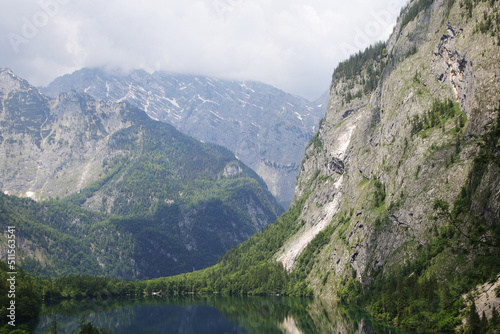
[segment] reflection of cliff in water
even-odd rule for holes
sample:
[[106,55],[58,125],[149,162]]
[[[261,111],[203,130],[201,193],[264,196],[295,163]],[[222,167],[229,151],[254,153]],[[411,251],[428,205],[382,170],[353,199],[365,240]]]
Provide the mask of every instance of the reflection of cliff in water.
[[[345,333],[349,334],[366,333],[366,334],[373,333],[373,330],[365,325],[366,323],[367,314],[360,312],[359,309],[339,304],[335,302],[328,302],[320,299],[316,299],[308,306],[308,313],[312,320],[313,325],[311,327],[321,333]],[[313,333],[313,331],[303,333]]]
[[[313,327],[317,333],[331,333],[354,334],[414,334],[414,331],[408,331],[391,327],[386,322],[376,321],[372,320],[367,313],[355,306],[342,304],[335,302],[327,301],[319,299],[314,299],[308,306],[308,311],[313,323]],[[302,333],[314,333],[314,331],[304,332]],[[423,334],[423,332],[417,332]]]
[[303,334],[301,330],[298,328],[294,318],[292,317],[287,317],[281,325],[280,324],[280,328],[284,334]]
[[54,321],[57,321],[58,333],[70,333],[77,328],[82,317],[96,326],[111,329],[115,334],[144,333],[169,333],[173,332],[192,333],[277,333],[300,334],[327,333],[358,334],[411,333],[390,328],[379,322],[372,322],[368,315],[357,309],[316,299],[281,297],[243,297],[233,296],[204,295],[200,296],[127,298],[118,299],[73,300],[44,306],[36,333],[48,333]]

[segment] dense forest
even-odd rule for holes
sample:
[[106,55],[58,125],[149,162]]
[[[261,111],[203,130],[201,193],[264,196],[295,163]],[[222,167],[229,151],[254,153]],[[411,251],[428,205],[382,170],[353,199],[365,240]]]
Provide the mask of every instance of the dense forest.
[[386,43],[381,42],[370,46],[365,51],[360,51],[341,63],[335,68],[332,79],[336,83],[341,82],[347,78],[356,78],[357,86],[351,82],[343,89],[344,103],[349,103],[356,98],[360,98],[364,95],[370,94],[377,86],[380,80],[385,68],[388,56],[386,48]]
[[[218,194],[210,200],[201,201],[188,207],[196,212],[190,215],[193,226],[189,235],[205,252],[189,254],[182,239],[178,237],[182,232],[178,224],[186,210],[186,206],[178,204],[167,205],[156,209],[154,213],[137,216],[116,216],[83,209],[70,201],[52,200],[39,202],[26,198],[20,198],[0,193],[0,218],[2,227],[16,226],[19,232],[16,236],[31,246],[19,248],[19,252],[22,256],[21,265],[31,273],[46,277],[55,277],[80,274],[105,275],[133,279],[136,275],[131,266],[119,261],[114,261],[117,257],[141,259],[148,258],[139,268],[153,276],[158,264],[169,260],[160,254],[151,251],[150,242],[156,240],[165,253],[184,254],[184,260],[164,264],[173,273],[187,271],[216,263],[218,257],[233,245],[231,241],[218,236],[224,233],[232,233],[234,228],[232,224],[237,224],[241,227],[242,239],[252,234],[256,228],[248,223],[243,212],[238,210],[238,201],[247,196],[258,202],[259,184],[252,179],[239,179],[233,180],[221,180],[214,191]],[[219,233],[213,236],[208,232],[215,228]],[[158,276],[165,276],[169,273],[158,273]]]

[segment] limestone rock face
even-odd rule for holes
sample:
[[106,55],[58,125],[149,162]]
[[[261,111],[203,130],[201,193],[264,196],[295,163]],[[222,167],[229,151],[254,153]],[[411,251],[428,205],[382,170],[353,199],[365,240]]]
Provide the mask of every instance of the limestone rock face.
[[[476,20],[468,20],[457,2],[448,9],[442,1],[435,1],[408,22],[402,23],[403,13],[388,43],[365,51],[343,63],[335,71],[330,89],[329,106],[317,134],[306,149],[296,186],[293,203],[307,196],[300,220],[305,222],[299,232],[287,241],[276,257],[287,269],[292,270],[298,257],[314,236],[330,225],[335,228],[330,241],[318,254],[308,278],[310,285],[318,295],[330,297],[339,286],[341,279],[353,273],[362,284],[369,283],[375,272],[399,268],[413,259],[418,249],[433,239],[435,231],[448,222],[434,219],[433,203],[438,199],[451,204],[459,195],[462,187],[467,184],[474,158],[479,152],[478,139],[495,121],[500,95],[499,72],[500,50],[495,38],[477,31]],[[475,200],[477,211],[492,224],[499,221],[500,186],[498,168],[493,163],[484,175],[479,190],[492,196]],[[455,111],[433,123],[429,120],[433,109],[446,104]],[[373,77],[378,81],[374,88],[367,85]],[[476,10],[490,12],[487,4]],[[494,154],[498,157],[500,150],[497,142]]]
[[454,99],[460,102],[460,104],[466,111],[470,111],[472,98],[475,92],[474,89],[473,66],[472,62],[468,60],[466,54],[462,54],[456,50],[455,41],[456,36],[464,31],[463,29],[455,28],[448,24],[446,33],[442,36],[438,45],[437,45],[431,65],[431,71],[441,83],[451,86],[454,94]]
[[[87,186],[99,176],[103,169],[103,160],[114,156],[120,152],[111,153],[107,144],[112,134],[131,125],[130,121],[126,121],[122,116],[126,109],[125,105],[100,102],[72,93],[61,94],[56,100],[51,100],[40,93],[25,81],[18,78],[10,70],[2,69],[0,73],[0,81],[3,87],[1,99],[4,107],[0,116],[2,145],[0,145],[0,153],[4,158],[1,163],[1,177],[0,186],[2,190],[12,195],[25,196],[35,199],[41,199],[72,194]],[[5,89],[6,85],[11,85],[11,89]]]

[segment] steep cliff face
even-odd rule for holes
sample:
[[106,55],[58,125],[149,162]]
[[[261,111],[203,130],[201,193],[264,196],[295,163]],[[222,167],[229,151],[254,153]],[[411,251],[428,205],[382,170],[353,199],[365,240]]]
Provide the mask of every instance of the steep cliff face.
[[128,108],[123,104],[101,103],[89,98],[71,94],[61,95],[59,99],[51,100],[40,93],[25,81],[20,79],[8,70],[2,69],[0,73],[0,85],[2,85],[2,94],[1,98],[3,109],[0,117],[2,142],[0,147],[2,158],[0,189],[10,194],[38,199],[58,196],[62,197],[79,191],[98,178],[103,171],[103,160],[118,155],[119,151],[111,153],[107,145],[109,135],[132,125],[124,116]]
[[[435,219],[437,199],[453,205],[477,173],[476,158],[484,146],[482,138],[496,123],[500,94],[500,49],[497,42],[497,27],[485,33],[478,28],[488,16],[497,14],[499,5],[496,1],[475,3],[471,18],[459,2],[437,0],[433,1],[412,1],[403,13],[389,41],[373,47],[343,63],[335,70],[330,90],[329,107],[318,133],[307,148],[297,183],[294,202],[308,195],[300,219],[306,223],[282,248],[276,257],[288,270],[293,270],[301,253],[319,232],[330,226],[333,230],[329,242],[317,251],[314,265],[308,276],[311,288],[323,296],[333,295],[342,288],[342,280],[352,274],[364,285],[369,284],[377,272],[398,270],[415,259],[421,248],[435,239],[440,228],[451,224],[447,219]],[[478,180],[478,185],[470,193],[471,209],[492,228],[499,225],[500,181],[498,164],[487,161]],[[499,147],[496,137],[490,152],[491,161],[498,159]],[[441,254],[435,261],[442,261],[448,254]],[[369,86],[375,80],[378,84]]]

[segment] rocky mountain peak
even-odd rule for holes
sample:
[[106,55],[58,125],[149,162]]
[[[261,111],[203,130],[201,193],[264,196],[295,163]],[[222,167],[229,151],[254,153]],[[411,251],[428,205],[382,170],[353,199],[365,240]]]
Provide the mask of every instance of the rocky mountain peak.
[[16,91],[21,91],[21,90],[25,91],[33,88],[26,80],[22,79],[16,75],[8,68],[0,68],[0,93],[3,95],[7,95],[11,92]]

